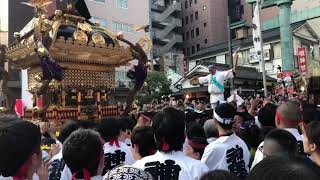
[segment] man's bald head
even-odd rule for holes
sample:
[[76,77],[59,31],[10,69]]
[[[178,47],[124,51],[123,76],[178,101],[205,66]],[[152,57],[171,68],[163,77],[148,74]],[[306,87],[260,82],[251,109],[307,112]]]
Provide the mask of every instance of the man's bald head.
[[299,105],[293,102],[284,102],[277,108],[276,119],[276,126],[279,128],[297,128],[297,127],[301,121],[301,117],[302,117],[301,111]]

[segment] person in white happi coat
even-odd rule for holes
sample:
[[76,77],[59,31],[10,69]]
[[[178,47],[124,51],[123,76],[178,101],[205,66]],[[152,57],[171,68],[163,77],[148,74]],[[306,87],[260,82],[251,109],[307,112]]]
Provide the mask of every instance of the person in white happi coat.
[[132,166],[142,169],[147,172],[151,174],[155,180],[199,180],[203,174],[208,171],[208,167],[204,164],[197,160],[191,158],[187,156],[183,153],[183,145],[185,141],[185,116],[184,112],[178,110],[173,108],[167,108],[160,112],[153,118],[153,122],[152,126],[155,132],[155,136],[157,143],[157,147],[158,151],[153,155],[145,157],[138,161]]
[[4,116],[0,118],[0,173],[0,180],[23,180],[27,179],[38,180],[43,180],[48,179],[46,172],[48,171],[47,164],[43,162],[42,156],[42,152],[40,148],[41,138],[41,134],[39,128],[34,124],[28,121],[23,121],[15,117]]
[[105,166],[104,173],[105,173],[110,170],[119,165],[123,164],[128,165],[132,165],[135,161],[130,147],[119,139],[120,136],[121,126],[118,119],[109,118],[111,119],[106,119],[102,120],[99,127],[99,131],[102,137],[106,143],[104,145]]
[[207,165],[210,170],[215,170],[219,169],[229,171],[239,177],[244,178],[248,173],[249,167],[250,153],[247,146],[245,142],[232,131],[234,121],[234,117],[236,110],[231,104],[226,103],[218,105],[215,109],[214,114],[215,125],[219,132],[220,137],[216,140],[212,142],[206,147],[203,155],[201,161]]
[[66,140],[63,145],[63,150],[62,152],[64,161],[72,173],[72,177],[68,180],[75,180],[79,179],[90,180],[101,180],[103,172],[104,165],[103,142],[98,132],[88,129],[78,129],[71,134]]
[[[277,128],[286,130],[287,131],[291,133],[296,139],[298,141],[299,149],[298,149],[300,154],[304,154],[303,143],[303,136],[299,133],[298,128],[300,123],[302,123],[302,119],[301,121],[302,116],[300,108],[298,105],[292,102],[283,102],[277,109],[275,119],[275,124]],[[251,169],[258,163],[263,160],[263,153],[262,149],[263,149],[264,142],[262,142],[259,146],[255,154],[254,160],[251,166]]]
[[208,67],[210,74],[206,76],[202,77],[197,77],[192,79],[191,82],[192,85],[203,84],[208,84],[208,91],[210,95],[210,101],[212,109],[213,109],[219,104],[225,102],[224,92],[225,90],[224,83],[227,79],[231,79],[235,77],[236,69],[236,63],[232,69],[224,71],[217,71],[215,65],[209,65]]

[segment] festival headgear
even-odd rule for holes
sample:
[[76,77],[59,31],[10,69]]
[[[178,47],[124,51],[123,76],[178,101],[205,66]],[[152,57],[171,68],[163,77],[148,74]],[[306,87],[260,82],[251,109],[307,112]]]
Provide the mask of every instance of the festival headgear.
[[223,118],[219,116],[215,111],[214,114],[214,118],[219,122],[225,124],[231,124],[235,121],[234,120],[233,118]]
[[170,148],[169,144],[164,140],[164,137],[162,140],[162,148],[160,148],[164,151],[168,151]]
[[120,146],[119,142],[117,138],[111,138],[109,142],[109,145],[112,146],[115,144],[117,148],[118,147],[119,149]]
[[103,180],[126,180],[130,179],[141,180],[151,180],[153,179],[151,175],[147,172],[146,172],[141,169],[136,168],[131,166],[125,165],[123,166],[117,167],[109,171],[103,178]]
[[228,125],[229,124],[233,124],[234,122],[234,116],[236,111],[234,107],[231,105],[227,103],[222,103],[224,104],[221,104],[216,107],[214,112],[213,115],[216,120],[221,123],[224,124]]
[[209,71],[210,70],[214,68],[216,68],[215,65],[212,64],[208,66]]
[[240,124],[240,129],[244,129],[242,130],[246,129],[249,129],[255,125],[255,120],[254,119],[252,120],[246,121]]
[[199,149],[203,149],[208,145],[205,143],[198,143],[191,140],[188,140],[188,145],[192,147],[193,148]]
[[300,124],[298,123],[302,122],[302,119],[298,120],[294,120],[286,119],[281,116],[279,112],[276,112],[276,118],[284,123],[284,124],[288,126]]

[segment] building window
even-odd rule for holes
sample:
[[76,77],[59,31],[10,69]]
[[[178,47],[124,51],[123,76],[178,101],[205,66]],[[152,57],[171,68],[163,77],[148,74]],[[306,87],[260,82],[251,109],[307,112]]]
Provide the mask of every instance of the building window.
[[207,25],[206,21],[204,24],[204,27],[208,26]]
[[193,14],[191,14],[190,17],[190,22],[193,22]]
[[192,5],[192,0],[189,0],[189,4],[191,8]]
[[183,33],[182,36],[183,42],[185,39],[185,35]]
[[197,51],[200,51],[200,44],[197,44],[196,48],[197,46]]
[[112,30],[116,32],[122,31],[125,32],[133,32],[132,27],[132,25],[124,23],[120,23],[120,22],[113,21],[112,24]]
[[196,28],[196,36],[199,36],[199,28]]
[[184,19],[182,17],[182,26],[184,26]]
[[197,0],[194,0],[194,3],[197,4]]
[[187,26],[188,22],[188,16],[186,16],[185,19],[185,23]]
[[124,9],[128,9],[128,0],[117,0],[117,7],[120,8]]
[[204,41],[206,45],[208,42],[208,40],[206,39]]
[[196,53],[195,52],[195,48],[196,47],[192,46],[192,54]]
[[195,20],[198,20],[198,11],[196,11],[195,14]]
[[189,40],[189,32],[186,32],[186,38],[185,36],[186,40]]
[[106,19],[98,17],[93,17],[89,20],[94,23],[98,23],[100,26],[101,27],[102,27],[106,28],[107,26],[107,24]]
[[105,0],[93,0],[93,1],[101,3],[105,3]]
[[188,1],[185,1],[185,9],[189,8],[188,7]]
[[203,10],[206,10],[206,6],[203,6]]
[[187,56],[191,55],[190,54],[190,48],[187,48]]
[[194,36],[194,30],[191,30],[191,37],[193,40]]

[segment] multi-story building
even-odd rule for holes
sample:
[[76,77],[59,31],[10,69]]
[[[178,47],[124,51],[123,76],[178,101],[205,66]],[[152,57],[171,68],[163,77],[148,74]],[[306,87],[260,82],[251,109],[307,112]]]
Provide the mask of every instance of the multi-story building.
[[154,44],[153,53],[153,58],[159,58],[163,60],[163,67],[173,69],[176,73],[183,74],[183,60],[184,58],[182,49],[183,41],[182,30],[181,9],[182,3],[178,0],[151,0],[151,12],[152,30],[153,46]]
[[226,30],[227,16],[227,12],[224,10],[227,5],[226,0],[217,0],[213,1],[209,0],[182,0],[183,27],[184,53],[187,56],[194,54],[204,48],[217,43],[224,42],[227,38]]
[[[183,49],[185,56],[191,56],[201,50],[228,41],[227,26],[228,4],[228,0],[182,0],[183,34],[184,44]],[[232,27],[231,34],[234,39],[237,37],[236,29],[242,26],[251,27],[252,21],[254,6],[245,2],[248,0],[229,0],[229,5]],[[313,9],[320,6],[320,0],[295,0],[292,5],[292,12],[297,12],[306,9]],[[261,21],[264,22],[268,21],[272,22],[276,18],[278,18],[279,12],[279,7],[270,7],[261,11]],[[251,34],[250,30],[248,35]]]

